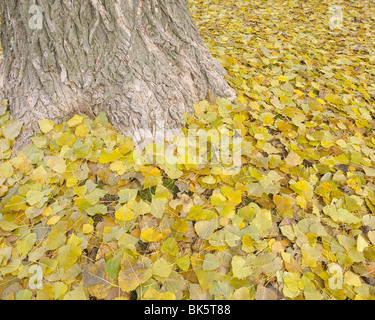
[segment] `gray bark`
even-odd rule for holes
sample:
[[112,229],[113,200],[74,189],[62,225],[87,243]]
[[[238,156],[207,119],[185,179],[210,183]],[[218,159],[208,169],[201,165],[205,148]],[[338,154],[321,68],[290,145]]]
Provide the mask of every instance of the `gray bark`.
[[[126,135],[133,135],[136,141],[142,141],[140,128],[149,127],[154,134],[158,122],[163,120],[167,128],[180,128],[180,116],[186,112],[192,112],[192,104],[206,98],[207,93],[222,97],[235,98],[235,92],[225,80],[225,70],[211,55],[202,40],[191,16],[187,0],[0,0],[1,20],[0,38],[4,59],[2,65],[3,87],[15,120],[24,122],[25,128],[22,139],[27,139],[37,128],[37,120],[48,118],[58,123],[71,116],[78,113],[94,116],[101,111],[107,112],[110,121],[118,130]],[[34,3],[42,9],[42,29],[29,28],[38,16],[29,12]]]

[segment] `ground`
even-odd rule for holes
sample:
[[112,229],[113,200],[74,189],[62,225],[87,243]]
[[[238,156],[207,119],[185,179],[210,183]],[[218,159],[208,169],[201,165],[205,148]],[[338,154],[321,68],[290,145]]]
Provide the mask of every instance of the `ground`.
[[220,139],[211,134],[208,145],[198,145],[209,161],[198,163],[185,155],[174,164],[169,161],[174,154],[164,155],[160,146],[155,146],[156,153],[151,157],[152,146],[146,147],[146,155],[137,151],[131,139],[118,134],[102,112],[95,121],[79,114],[60,126],[47,119],[39,122],[41,131],[19,155],[11,154],[11,148],[22,127],[11,120],[4,101],[0,108],[1,139],[0,196],[0,298],[9,299],[374,299],[375,239],[375,137],[374,6],[368,1],[347,1],[336,7],[325,1],[221,1],[191,0],[190,4],[194,18],[211,52],[229,72],[228,82],[237,90],[238,101],[210,98],[194,106],[195,114],[182,117],[185,127],[180,136],[171,142],[185,150],[185,135],[190,134],[190,153],[198,129],[214,132],[226,129],[219,137],[228,137],[231,153],[239,146],[240,166],[234,167],[219,153],[218,162],[213,157],[220,148]]

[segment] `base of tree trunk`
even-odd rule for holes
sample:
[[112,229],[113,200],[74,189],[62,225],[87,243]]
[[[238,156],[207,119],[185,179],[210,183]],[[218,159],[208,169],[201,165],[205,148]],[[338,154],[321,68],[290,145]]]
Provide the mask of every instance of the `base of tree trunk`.
[[32,28],[34,20],[39,18],[37,10],[33,16],[30,12],[31,1],[1,1],[0,8],[2,14],[1,41],[4,57],[2,68],[4,89],[14,119],[24,123],[25,128],[17,144],[21,145],[38,129],[37,120],[48,118],[58,123],[78,113],[94,116],[104,110],[115,128],[125,135],[132,135],[137,143],[143,140],[142,132],[149,130],[155,135],[158,124],[163,123],[166,129],[180,128],[180,116],[193,111],[193,104],[206,98],[208,93],[221,97],[235,98],[236,94],[225,79],[226,71],[211,55],[201,38],[193,20],[186,0],[121,0],[107,1],[99,0],[77,1],[71,0],[61,1],[39,0],[38,4],[42,14],[42,29]]

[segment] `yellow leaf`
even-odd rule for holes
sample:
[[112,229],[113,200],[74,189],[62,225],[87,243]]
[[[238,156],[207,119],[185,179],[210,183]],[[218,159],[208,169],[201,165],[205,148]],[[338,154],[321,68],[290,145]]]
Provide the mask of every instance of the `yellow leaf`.
[[39,120],[38,122],[41,132],[45,134],[49,132],[54,128],[55,124],[52,120],[46,119],[42,120]]
[[369,245],[368,241],[366,240],[364,236],[360,234],[358,237],[357,242],[357,249],[359,252],[363,252]]
[[224,202],[224,205],[235,207],[237,205],[241,203],[241,190],[233,190],[232,188],[228,187],[221,187],[221,189],[220,189],[223,194],[228,200]]
[[51,158],[47,161],[47,166],[51,168],[54,171],[60,174],[61,174],[65,173],[66,169],[66,167],[65,160],[59,157],[56,156]]
[[264,231],[269,229],[272,225],[272,219],[271,214],[268,210],[264,209],[261,212],[257,213],[253,221],[253,224],[257,227],[259,231]]
[[251,101],[249,104],[249,106],[252,110],[259,111],[260,111],[260,107],[258,103],[255,101]]
[[301,191],[306,191],[311,189],[310,184],[305,180],[301,180],[299,181],[292,186]]
[[72,234],[67,242],[67,245],[75,246],[79,246],[82,242],[81,238],[80,238],[74,234]]
[[312,92],[309,92],[309,97],[313,99],[315,99],[316,98],[316,94]]
[[134,219],[135,216],[133,211],[126,205],[125,205],[120,208],[120,209],[116,211],[115,216],[118,220],[123,221],[129,221],[133,219]]
[[81,197],[82,197],[87,194],[88,190],[88,187],[86,185],[82,185],[84,186],[77,187],[73,190],[73,194],[77,195]]
[[176,230],[177,232],[181,233],[185,233],[187,232],[189,228],[188,221],[186,220],[177,220],[172,224],[172,228]]
[[121,152],[120,152],[119,148],[117,148],[113,151],[108,153],[104,151],[103,150],[99,158],[99,163],[104,164],[113,162],[120,159],[122,156]]
[[55,140],[57,145],[61,146],[64,146],[71,147],[76,141],[77,140],[74,134],[70,132],[66,132],[62,134],[61,137],[60,137]]
[[338,96],[333,94],[329,94],[325,96],[325,100],[333,104],[339,104],[339,105],[343,104],[343,103],[342,99]]
[[165,260],[162,258],[161,258],[156,261],[155,262],[152,267],[153,274],[159,277],[166,278],[171,274],[173,266],[173,263],[170,263]]
[[82,123],[84,119],[84,117],[82,116],[76,115],[68,121],[67,122],[68,126],[71,127],[76,127],[81,124],[82,124]]
[[121,289],[126,292],[129,292],[135,289],[140,285],[148,280],[152,275],[152,270],[140,261],[138,261],[129,255],[125,254],[121,261],[121,269],[118,275],[118,283]]
[[0,170],[0,177],[3,178],[9,178],[13,176],[14,171],[12,165],[8,162],[6,162],[2,164]]
[[50,207],[48,207],[44,209],[42,213],[45,217],[49,217],[53,212],[53,209]]
[[36,182],[41,182],[45,180],[46,180],[48,174],[47,172],[41,164],[39,167],[33,170],[31,176],[30,174],[30,178]]
[[64,300],[71,300],[76,301],[80,300],[80,301],[89,299],[88,298],[88,294],[89,295],[86,290],[88,290],[82,286],[78,287],[78,288],[71,291],[68,294],[67,293],[63,299]]
[[21,210],[26,210],[27,206],[26,202],[24,197],[17,196],[13,196],[10,200],[6,205],[5,208],[8,210],[20,211]]
[[54,225],[58,223],[61,219],[61,216],[54,216],[50,218],[47,222],[48,225]]
[[147,242],[156,242],[162,239],[163,237],[162,233],[158,230],[156,230],[152,228],[145,228],[141,233],[141,237]]
[[305,210],[307,203],[307,202],[305,198],[303,196],[299,195],[296,198],[296,204],[302,208],[304,208]]
[[279,75],[278,80],[282,82],[286,82],[290,80],[286,77],[284,76],[280,76]]
[[8,191],[9,189],[6,185],[2,185],[0,188],[0,197],[4,196]]
[[245,97],[244,96],[240,96],[236,99],[241,103],[245,103]]
[[134,142],[131,137],[129,137],[125,139],[124,142],[123,142],[119,144],[120,152],[124,155],[125,155],[131,151],[134,150]]
[[32,234],[29,234],[25,237],[20,240],[17,241],[17,247],[19,255],[21,256],[25,255],[31,250],[37,239],[37,235],[34,233],[30,233]]
[[161,176],[161,172],[160,171],[157,167],[147,166],[139,166],[139,170],[143,175],[144,176],[159,177]]
[[157,198],[154,196],[153,196],[151,204],[151,213],[155,218],[162,219],[165,209],[166,206],[168,202],[168,199],[166,198]]
[[265,125],[269,125],[274,123],[274,119],[268,115],[266,115],[263,120],[263,124]]
[[350,271],[347,271],[344,276],[344,284],[345,284],[356,287],[360,287],[362,284],[360,276]]
[[219,207],[223,207],[224,206],[224,202],[228,199],[221,193],[217,192],[213,192],[212,196],[211,197],[211,204],[212,204]]
[[291,151],[285,160],[287,165],[288,165],[292,167],[297,166],[301,164],[302,164],[303,160],[298,154],[293,151]]
[[44,197],[44,193],[40,191],[34,190],[29,190],[26,194],[26,200],[29,205],[33,206],[40,202],[43,198]]
[[293,203],[291,198],[286,196],[275,195],[273,198],[273,200],[277,207],[277,210],[283,215],[287,215],[292,216],[293,214],[292,210],[291,210]]
[[83,137],[87,136],[88,132],[89,134],[89,129],[87,125],[85,124],[81,124],[77,126],[75,131],[75,135],[79,137]]
[[323,147],[327,149],[328,149],[334,145],[334,143],[327,141],[321,141],[322,148]]
[[123,175],[126,171],[127,170],[125,166],[123,161],[116,161],[112,163],[111,162],[110,169],[111,171],[116,172],[120,175]]
[[165,292],[161,293],[156,290],[152,287],[149,287],[145,293],[143,297],[143,300],[176,300],[176,297],[174,293],[169,292]]
[[188,255],[186,255],[176,260],[176,264],[181,270],[186,271],[189,269],[190,265],[190,256]]
[[279,122],[278,120],[277,126],[279,130],[283,132],[287,132],[292,130],[292,126],[291,125],[287,123],[282,120],[280,120]]
[[295,88],[294,93],[298,94],[299,97],[302,97],[303,96],[303,92],[297,89],[296,90]]
[[77,185],[78,181],[74,176],[69,177],[66,181],[66,186],[70,188],[71,187],[75,187],[73,186]]
[[232,268],[233,276],[239,279],[244,279],[248,277],[253,271],[253,269],[249,266],[246,265],[246,260],[239,256],[234,256],[232,259],[231,264]]
[[83,233],[85,234],[89,234],[93,232],[94,231],[94,227],[90,224],[84,224],[83,227]]
[[66,270],[73,266],[76,262],[79,257],[81,256],[82,250],[81,248],[75,245],[66,245],[62,247],[58,250],[58,252],[57,259],[63,269]]
[[202,182],[209,185],[213,185],[216,183],[216,179],[213,176],[209,175],[211,176],[207,176],[202,179]]
[[317,266],[317,262],[316,261],[313,257],[306,253],[305,252],[302,256],[302,266],[307,267],[313,268]]

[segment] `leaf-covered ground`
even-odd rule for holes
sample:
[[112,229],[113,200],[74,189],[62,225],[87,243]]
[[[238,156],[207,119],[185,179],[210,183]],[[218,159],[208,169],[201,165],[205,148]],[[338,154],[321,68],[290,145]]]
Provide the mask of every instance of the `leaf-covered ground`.
[[[11,148],[21,129],[21,124],[11,121],[5,101],[0,105],[0,157],[0,299],[367,299],[373,299],[375,280],[375,140],[374,136],[375,122],[375,10],[371,0],[341,2],[344,23],[341,28],[329,29],[331,15],[328,1],[190,0],[192,13],[211,52],[228,70],[229,80],[238,93],[238,101],[231,103],[224,99],[204,101],[195,106],[195,114],[182,118],[189,129],[227,129],[230,136],[237,130],[242,135],[240,172],[234,175],[225,174],[227,163],[148,165],[146,155],[138,155],[131,140],[115,132],[103,113],[95,121],[78,115],[65,123],[56,125],[50,120],[39,121],[41,131],[19,155],[11,155]],[[159,152],[155,158],[161,163],[164,156]],[[174,140],[176,146],[184,139]],[[207,148],[208,158],[213,155]]]

